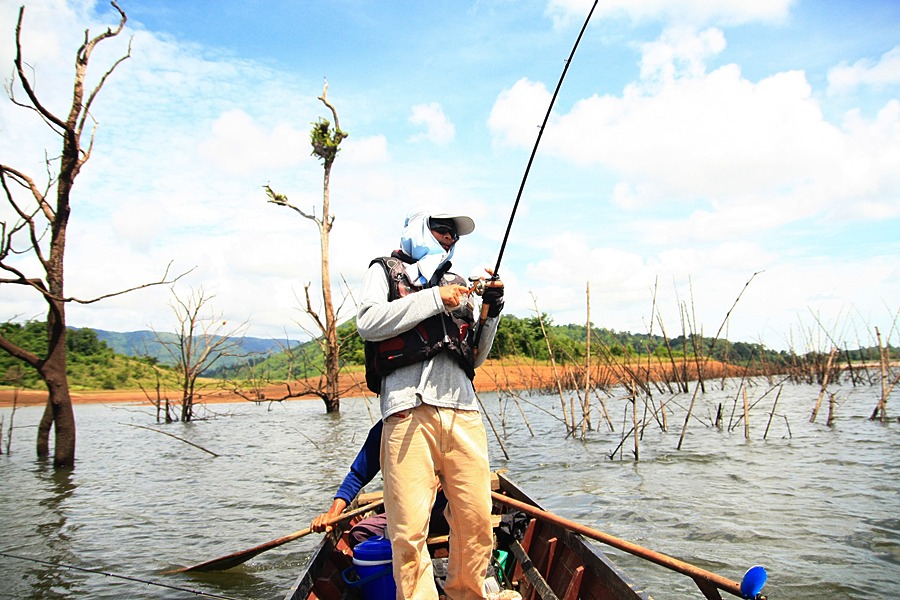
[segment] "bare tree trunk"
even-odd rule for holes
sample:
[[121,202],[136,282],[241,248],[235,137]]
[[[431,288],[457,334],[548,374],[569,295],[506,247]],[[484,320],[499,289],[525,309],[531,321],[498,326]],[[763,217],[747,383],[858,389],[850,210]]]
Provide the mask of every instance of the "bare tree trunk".
[[[324,169],[323,194],[323,218],[320,224],[321,256],[321,276],[325,317],[325,354],[324,358],[325,378],[325,392],[323,398],[326,408],[326,413],[340,412],[340,393],[338,384],[340,367],[339,360],[339,346],[337,336],[337,328],[331,286],[329,255],[330,247],[329,240],[333,221],[330,217],[330,178],[332,162],[327,160]],[[327,102],[323,98],[323,102],[330,106]],[[335,118],[337,123],[336,111]]]
[[828,381],[834,356],[837,350],[837,347],[833,347],[828,357],[824,373],[822,377],[822,382],[820,392],[815,406],[810,417],[809,422],[811,423],[815,422],[819,410],[824,396],[827,390]]
[[[49,456],[49,431],[52,426],[54,433],[54,466],[66,468],[74,466],[76,441],[76,424],[68,384],[66,369],[66,336],[64,306],[62,302],[54,302],[48,315],[49,344],[47,356],[40,368],[41,375],[48,387],[48,403],[38,428],[37,445],[37,454],[44,457]],[[47,277],[51,282],[51,289],[57,288],[60,298],[62,294],[62,279],[60,275],[58,283]]]
[[749,404],[747,392],[747,388],[745,386],[743,389],[743,409],[744,427],[744,431],[745,439],[749,439],[750,435],[749,422]]
[[340,129],[338,113],[335,108],[327,99],[328,86],[326,82],[322,95],[318,99],[330,109],[334,119],[334,130],[328,120],[322,119],[314,124],[310,137],[313,148],[313,155],[322,160],[324,169],[322,215],[318,218],[290,204],[286,196],[274,192],[269,185],[264,186],[271,202],[292,209],[302,216],[315,222],[319,230],[321,255],[320,264],[324,320],[314,309],[310,299],[308,285],[306,289],[306,313],[312,318],[322,335],[320,342],[324,357],[323,377],[316,389],[311,391],[323,399],[327,413],[340,412],[340,390],[339,383],[340,361],[340,342],[337,335],[337,321],[332,294],[329,258],[329,240],[334,218],[330,211],[330,179],[332,166],[339,150],[339,144],[349,135]]
[[763,439],[765,440],[768,434],[770,426],[776,410],[778,401],[780,397],[781,393],[783,389],[783,385],[780,386],[772,407],[764,434]]
[[582,423],[582,428],[581,435],[583,440],[585,435],[585,429],[592,430],[590,415],[590,408],[591,374],[591,339],[592,331],[590,313],[591,300],[590,291],[590,281],[588,281],[586,288],[586,301],[587,305],[586,324],[586,358],[585,381],[584,388],[585,392],[583,406],[584,419]]
[[882,340],[879,328],[875,328],[879,354],[879,360],[881,388],[881,393],[879,401],[875,409],[870,416],[870,420],[874,420],[879,417],[882,422],[886,421],[887,417],[886,405],[888,396],[893,386],[888,384],[888,351],[882,345]]
[[639,462],[639,439],[638,430],[637,407],[637,392],[634,381],[632,379],[630,383],[631,392],[632,414],[633,436],[633,448],[634,460]]
[[560,376],[559,376],[554,356],[553,349],[550,343],[549,337],[544,326],[543,320],[537,304],[536,297],[532,295],[533,302],[535,307],[535,311],[538,316],[538,321],[547,347],[549,358],[554,375],[557,390],[560,398],[563,417],[567,432],[575,433],[575,425],[574,420],[570,423]]
[[[55,431],[54,466],[65,468],[75,466],[75,423],[67,377],[65,304],[69,302],[87,304],[143,287],[171,282],[162,281],[108,294],[87,300],[64,296],[64,262],[68,221],[71,212],[70,197],[76,178],[91,155],[96,127],[91,108],[107,79],[119,65],[131,56],[131,48],[101,75],[93,89],[85,90],[85,79],[92,54],[98,44],[121,33],[127,17],[114,0],[112,5],[120,15],[118,25],[107,29],[93,38],[85,30],[83,43],[76,52],[74,80],[68,116],[61,118],[51,112],[38,96],[32,82],[35,77],[32,67],[25,61],[21,41],[25,7],[20,7],[16,30],[15,72],[6,89],[13,104],[33,111],[63,141],[57,170],[55,159],[46,158],[47,181],[43,184],[12,166],[0,164],[0,186],[18,220],[9,227],[4,223],[0,245],[1,283],[20,285],[40,294],[47,305],[48,351],[46,357],[40,357],[0,336],[0,349],[35,368],[47,386],[48,401],[37,431],[36,449],[39,457],[49,457],[50,430]],[[8,258],[22,254],[17,234],[26,239],[25,245],[44,273],[39,277],[26,275],[17,261],[8,262]],[[28,200],[27,205],[20,200],[10,183]],[[28,101],[16,98],[17,89],[23,91]]]

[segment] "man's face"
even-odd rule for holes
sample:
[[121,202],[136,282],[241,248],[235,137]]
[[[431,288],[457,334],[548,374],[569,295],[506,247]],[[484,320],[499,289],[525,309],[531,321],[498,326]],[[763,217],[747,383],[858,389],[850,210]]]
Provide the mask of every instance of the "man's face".
[[449,251],[452,246],[458,241],[459,237],[457,233],[455,224],[452,219],[445,219],[429,218],[429,226],[433,236],[439,243],[445,251]]

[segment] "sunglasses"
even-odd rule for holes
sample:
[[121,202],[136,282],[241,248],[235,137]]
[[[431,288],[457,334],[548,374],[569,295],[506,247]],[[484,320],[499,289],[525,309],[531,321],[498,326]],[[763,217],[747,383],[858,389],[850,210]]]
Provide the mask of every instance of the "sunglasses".
[[430,226],[430,229],[437,234],[442,235],[449,234],[454,241],[459,241],[459,236],[456,232],[455,228],[451,226],[444,224],[435,224]]

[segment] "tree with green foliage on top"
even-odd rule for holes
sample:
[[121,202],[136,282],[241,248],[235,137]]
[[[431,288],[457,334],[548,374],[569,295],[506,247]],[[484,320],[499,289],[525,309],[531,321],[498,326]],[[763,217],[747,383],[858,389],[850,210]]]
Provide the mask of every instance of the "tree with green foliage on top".
[[268,185],[264,186],[270,203],[290,208],[305,218],[315,222],[319,231],[320,246],[322,299],[322,315],[316,310],[310,297],[310,284],[305,285],[305,312],[312,320],[321,335],[316,338],[324,356],[324,365],[318,385],[312,389],[300,390],[293,395],[314,393],[324,401],[327,413],[339,412],[341,392],[339,382],[341,341],[337,333],[337,317],[332,292],[329,258],[329,241],[334,219],[330,209],[330,181],[332,166],[339,152],[341,143],[349,134],[340,129],[338,114],[335,108],[327,99],[328,86],[326,81],[322,95],[318,99],[330,109],[334,118],[334,128],[328,119],[321,118],[314,124],[310,134],[310,141],[313,148],[312,155],[321,160],[324,168],[323,195],[321,216],[306,212],[289,203],[285,195],[277,193]]
[[[16,27],[14,69],[7,89],[11,102],[31,112],[62,139],[61,155],[45,152],[46,178],[42,181],[6,163],[4,157],[0,158],[0,183],[4,194],[15,215],[13,222],[0,221],[0,285],[14,285],[29,289],[41,297],[47,308],[46,335],[46,353],[38,354],[0,334],[0,349],[35,369],[48,388],[48,402],[38,428],[36,449],[39,457],[50,456],[49,441],[51,429],[55,432],[54,465],[59,468],[73,467],[75,462],[76,427],[67,374],[67,348],[66,305],[72,302],[86,304],[150,285],[169,282],[165,274],[160,282],[142,285],[90,299],[81,299],[66,295],[64,288],[64,271],[67,227],[72,209],[71,200],[75,180],[91,156],[97,125],[90,109],[102,88],[117,67],[131,56],[131,47],[104,72],[93,89],[85,89],[85,80],[93,53],[99,44],[116,37],[123,31],[127,16],[113,0],[112,5],[120,15],[119,24],[93,37],[85,30],[84,41],[76,53],[74,82],[69,111],[65,117],[56,116],[41,100],[34,84],[37,79],[33,67],[25,62],[21,41],[25,7],[20,8]],[[24,93],[25,98],[19,98],[16,93]],[[34,274],[35,265],[40,274]]]

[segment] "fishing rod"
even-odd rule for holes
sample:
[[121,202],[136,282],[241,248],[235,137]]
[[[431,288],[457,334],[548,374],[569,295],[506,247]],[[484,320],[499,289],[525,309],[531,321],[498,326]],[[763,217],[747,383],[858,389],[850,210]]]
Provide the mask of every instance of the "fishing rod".
[[540,128],[522,179],[502,242],[495,267],[491,279],[498,279],[500,266],[511,229],[534,158],[564,79],[580,42],[586,30],[590,20],[599,0],[595,0],[586,18],[564,67]]
[[[494,281],[499,279],[499,270],[514,220],[532,164],[536,155],[538,147],[565,77],[599,0],[594,1],[572,48],[559,79],[540,128],[517,193],[516,197],[493,271],[488,281]],[[483,278],[469,278],[474,282],[469,289],[469,293],[475,292],[482,296],[486,286]],[[482,326],[487,317],[488,304],[482,303],[480,322]],[[473,343],[476,353],[482,327],[477,327]]]

